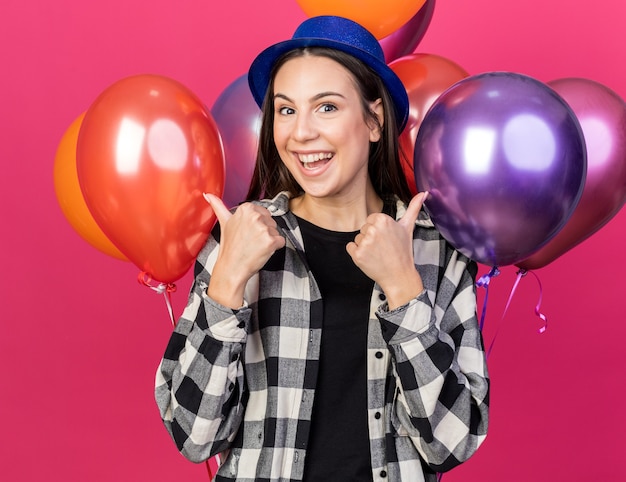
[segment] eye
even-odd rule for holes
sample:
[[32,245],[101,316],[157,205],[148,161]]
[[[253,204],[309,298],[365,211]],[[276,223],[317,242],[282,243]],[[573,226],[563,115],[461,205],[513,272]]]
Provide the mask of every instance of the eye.
[[281,115],[290,115],[294,113],[295,111],[293,108],[285,106],[281,107],[278,107],[277,110],[278,114]]
[[334,104],[326,103],[324,104],[322,104],[319,109],[320,112],[325,113],[332,112],[337,110],[337,108]]

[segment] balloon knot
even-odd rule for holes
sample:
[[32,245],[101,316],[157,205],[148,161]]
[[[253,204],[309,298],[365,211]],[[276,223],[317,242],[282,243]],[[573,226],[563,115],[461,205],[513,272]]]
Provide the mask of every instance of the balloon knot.
[[500,270],[495,266],[490,270],[490,272],[480,277],[476,283],[476,286],[481,287],[485,287],[489,286],[489,284],[492,278],[497,276],[500,274]]
[[143,271],[138,274],[138,282],[143,285],[150,288],[159,294],[176,292],[177,286],[173,283],[160,283],[156,286],[152,284],[153,279],[150,275]]

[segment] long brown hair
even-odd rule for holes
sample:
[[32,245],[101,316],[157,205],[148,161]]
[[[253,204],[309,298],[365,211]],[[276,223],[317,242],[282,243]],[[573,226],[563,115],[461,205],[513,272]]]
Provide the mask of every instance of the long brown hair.
[[384,118],[380,141],[370,143],[369,158],[369,176],[377,194],[382,198],[395,194],[406,203],[411,199],[411,193],[401,167],[398,140],[399,133],[395,120],[394,107],[388,92],[379,76],[365,64],[349,54],[333,49],[318,47],[309,47],[288,52],[278,59],[272,70],[270,83],[262,106],[262,119],[256,163],[248,193],[246,197],[248,201],[260,199],[264,197],[270,198],[282,191],[288,191],[294,196],[301,194],[302,189],[280,159],[273,137],[274,109],[273,96],[275,75],[282,65],[291,59],[309,54],[327,57],[338,62],[351,72],[361,96],[364,113],[368,119],[379,124],[378,118],[368,105],[380,98],[383,106]]

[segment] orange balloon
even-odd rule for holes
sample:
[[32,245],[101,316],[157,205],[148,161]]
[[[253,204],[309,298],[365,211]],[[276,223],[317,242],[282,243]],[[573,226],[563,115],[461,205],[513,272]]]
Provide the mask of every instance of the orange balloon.
[[71,124],[63,135],[56,151],[53,176],[57,199],[63,213],[70,224],[79,235],[94,247],[106,254],[121,260],[127,261],[127,259],[102,231],[91,214],[84,199],[79,183],[76,164],[76,152],[78,135],[85,113],[81,113]]
[[418,131],[428,110],[442,93],[457,82],[469,76],[468,72],[454,62],[438,55],[419,53],[405,56],[391,62],[389,66],[401,80],[406,88],[409,99],[409,116],[407,124],[399,139],[400,146],[402,153],[402,167],[412,193],[416,194],[417,190],[414,175],[414,149]]
[[171,283],[181,277],[188,271],[205,242],[215,221],[215,215],[201,194],[208,192],[221,196],[224,188],[224,156],[221,139],[215,122],[201,100],[183,85],[171,79],[155,75],[137,75],[118,81],[105,90],[86,112],[79,134],[77,149],[77,166],[79,182],[86,202],[97,223],[117,247],[146,274],[156,281]]
[[377,39],[381,39],[398,30],[410,20],[424,4],[426,0],[320,0],[297,0],[299,5],[309,17],[324,15],[331,15],[344,17],[353,20],[368,29]]

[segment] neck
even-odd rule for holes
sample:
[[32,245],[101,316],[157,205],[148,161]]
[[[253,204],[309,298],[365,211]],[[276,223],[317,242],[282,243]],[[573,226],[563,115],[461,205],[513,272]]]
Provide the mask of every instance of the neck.
[[350,198],[321,197],[314,197],[306,193],[290,201],[290,208],[294,214],[324,229],[341,232],[359,231],[370,214],[382,212],[383,202],[370,185],[362,195]]

